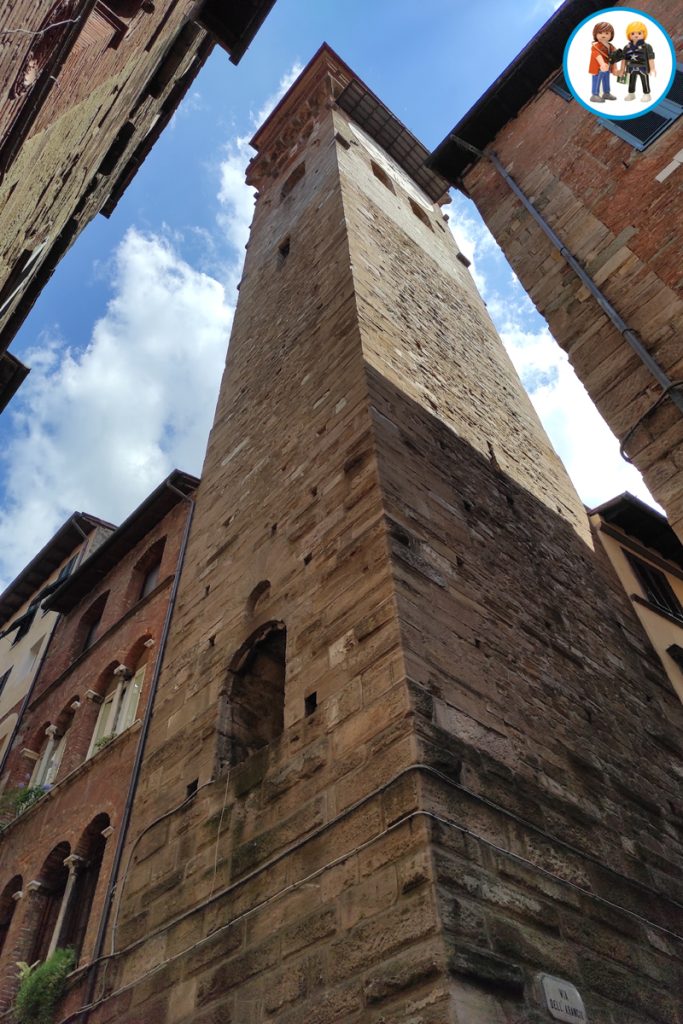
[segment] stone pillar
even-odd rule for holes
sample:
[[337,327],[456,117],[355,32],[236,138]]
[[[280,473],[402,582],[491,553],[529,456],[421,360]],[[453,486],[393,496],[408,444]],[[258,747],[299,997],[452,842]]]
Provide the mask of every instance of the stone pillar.
[[84,859],[76,854],[70,854],[63,862],[68,869],[68,878],[65,890],[63,894],[59,911],[48,950],[46,959],[50,957],[58,947],[66,915],[69,910],[69,906],[78,873],[85,865]]

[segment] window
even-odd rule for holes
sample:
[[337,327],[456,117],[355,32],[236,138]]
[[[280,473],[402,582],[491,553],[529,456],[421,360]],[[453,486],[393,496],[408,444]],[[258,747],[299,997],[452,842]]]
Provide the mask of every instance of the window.
[[108,814],[98,814],[87,827],[75,849],[74,857],[70,858],[70,869],[73,879],[69,887],[67,899],[58,934],[53,936],[54,946],[61,948],[72,948],[78,962],[86,934],[92,906],[96,891],[105,848],[107,835],[111,832]]
[[166,541],[165,536],[156,540],[137,561],[134,567],[127,597],[128,603],[134,603],[143,599],[156,588],[159,582],[162,562]]
[[683,647],[676,644],[672,644],[667,648],[667,652],[669,655],[675,662],[682,671],[683,669]]
[[12,647],[16,644],[29,632],[39,605],[39,601],[35,601],[30,604],[28,609],[24,615],[14,621],[6,633],[14,632],[14,636],[12,642]]
[[433,228],[429,217],[426,211],[417,203],[413,200],[409,199],[410,206],[414,215],[426,225],[429,229],[433,231]]
[[10,668],[3,673],[0,677],[0,696],[1,696],[6,685],[12,670],[11,666]]
[[[669,128],[668,127],[683,113],[683,98],[679,97],[678,101],[669,98],[675,93],[673,88],[668,97],[639,117],[623,121],[615,121],[599,118],[600,122],[609,130],[640,151],[645,149]],[[676,78],[680,79],[683,86],[683,71],[678,71]]]
[[57,578],[58,582],[63,580],[70,575],[77,561],[79,556],[75,555],[61,568]]
[[144,577],[140,595],[140,599],[145,598],[157,585],[159,580],[160,568],[161,563],[159,559],[146,573]]
[[44,862],[37,880],[28,883],[27,888],[34,893],[33,897],[38,905],[38,912],[34,918],[36,925],[31,950],[27,962],[44,961],[53,950],[53,941],[61,913],[63,899],[69,878],[69,867],[65,862],[70,854],[70,845],[66,842],[62,842],[53,849]]
[[566,101],[571,101],[573,97],[566,82],[563,72],[560,72],[550,85],[550,90],[560,96]]
[[78,559],[78,554],[71,559],[62,567],[57,577],[40,592],[39,599],[42,603],[42,615],[44,616],[51,610],[45,606],[46,600],[56,591],[61,584],[70,574]]
[[87,626],[83,644],[83,651],[87,650],[91,647],[95,640],[101,617],[98,617],[90,622]]
[[293,170],[285,181],[281,189],[280,196],[281,200],[285,199],[290,193],[298,182],[305,176],[305,164],[303,161]]
[[23,252],[17,264],[12,271],[0,292],[0,316],[4,315],[15,298],[28,282],[38,265],[38,261],[47,244],[46,240],[33,250],[27,250]]
[[66,745],[66,738],[71,721],[69,719],[62,730],[58,729],[57,725],[49,725],[45,731],[46,738],[42,746],[40,754],[34,768],[29,785],[33,787],[50,788],[54,783],[57,776]]
[[[666,97],[650,110],[638,117],[622,121],[615,121],[605,118],[597,118],[603,126],[640,151],[644,150],[662,134],[683,112],[683,64],[678,64],[672,86]],[[550,85],[550,90],[568,101],[573,99],[563,74],[559,73]]]
[[626,556],[649,604],[683,622],[683,609],[665,574],[650,564],[625,551]]
[[87,757],[91,757],[109,741],[129,727],[135,720],[145,673],[146,666],[142,665],[133,673],[121,665],[115,673],[102,702]]
[[374,176],[390,191],[395,194],[395,188],[387,172],[378,164],[374,161],[371,161],[371,166]]
[[108,591],[99,596],[85,613],[80,621],[76,643],[81,653],[89,649],[95,642],[108,596]]
[[31,646],[25,668],[25,675],[31,675],[37,667],[45,638],[43,635],[38,641]]

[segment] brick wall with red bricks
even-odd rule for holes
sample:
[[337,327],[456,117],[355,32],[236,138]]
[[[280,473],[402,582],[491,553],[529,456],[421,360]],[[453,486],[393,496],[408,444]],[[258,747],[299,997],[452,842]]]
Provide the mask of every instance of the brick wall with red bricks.
[[[188,510],[186,502],[180,501],[148,531],[74,608],[60,618],[31,700],[20,727],[6,769],[10,792],[30,784],[37,761],[47,742],[46,727],[57,723],[59,736],[64,734],[64,749],[46,795],[7,825],[0,839],[0,890],[19,875],[24,895],[17,901],[8,930],[0,920],[4,947],[0,963],[0,1006],[7,1008],[16,988],[16,962],[30,958],[41,916],[40,892],[26,889],[29,882],[42,879],[46,857],[60,844],[67,844],[69,853],[78,852],[89,824],[100,815],[102,827],[113,827],[113,834],[108,836],[80,955],[81,962],[89,960],[97,932],[122,812],[130,784],[133,761],[140,734],[140,725],[149,695]],[[92,744],[104,698],[115,682],[114,669],[123,664],[131,671],[145,669],[136,710],[131,708],[130,725],[103,738],[100,747]],[[108,596],[93,643],[83,652],[82,617],[105,592]],[[140,596],[144,577],[164,543],[157,583],[144,598]]]
[[[679,117],[642,152],[615,134],[576,101],[568,102],[549,88],[557,69],[534,97],[490,141],[489,146],[625,320],[633,328],[673,383],[683,379],[683,273],[683,205],[680,186],[683,173],[683,117]],[[479,160],[464,176],[463,183],[514,270],[570,360],[583,384],[616,436],[627,441],[625,449],[643,475],[653,495],[664,506],[672,526],[683,537],[683,415],[669,398],[653,409],[662,392],[651,375],[488,160]],[[671,35],[679,62],[683,62],[683,2],[679,0],[650,0],[645,11],[660,21]]]

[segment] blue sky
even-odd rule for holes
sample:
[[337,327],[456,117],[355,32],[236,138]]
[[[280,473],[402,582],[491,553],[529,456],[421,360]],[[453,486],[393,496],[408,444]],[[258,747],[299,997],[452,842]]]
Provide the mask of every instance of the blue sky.
[[[325,40],[430,149],[436,145],[558,6],[556,0],[514,4],[507,0],[480,0],[477,5],[442,0],[279,0],[237,69],[218,48],[109,221],[99,216],[83,233],[55,273],[11,349],[34,370],[0,420],[0,589],[17,573],[74,508],[120,522],[173,467],[199,473],[223,364],[253,200],[242,179],[250,135],[285,87]],[[451,210],[451,226],[463,249],[474,258],[475,275],[503,339],[584,501],[593,505],[625,489],[647,496],[637,475],[620,460],[617,444],[605,428],[469,202],[457,195]]]

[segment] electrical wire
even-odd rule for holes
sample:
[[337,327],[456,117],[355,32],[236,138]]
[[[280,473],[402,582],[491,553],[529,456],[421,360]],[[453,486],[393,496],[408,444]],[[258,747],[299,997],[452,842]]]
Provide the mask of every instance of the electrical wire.
[[635,433],[642,423],[660,407],[672,391],[683,389],[683,381],[679,380],[673,382],[667,387],[653,404],[643,413],[632,427],[628,431],[620,443],[620,455],[628,464],[633,464],[633,461],[626,452],[626,447]]
[[81,19],[79,17],[53,23],[40,30],[8,29],[4,30],[0,29],[0,36],[15,35],[20,35],[34,37],[40,37],[55,28],[79,22]]
[[[217,935],[255,914],[283,896],[311,883],[322,874],[370,847],[396,830],[418,818],[425,818],[455,830],[522,865],[595,901],[627,915],[647,926],[654,928],[670,937],[683,942],[683,936],[584,888],[576,883],[567,880],[457,823],[433,812],[424,810],[415,810],[353,849],[342,854],[300,879],[284,887],[252,907],[239,914],[196,942],[164,960],[132,981],[63,1018],[58,1024],[70,1024],[82,1014],[93,1010],[104,1003],[123,994],[194,950],[215,939]],[[202,909],[216,898],[248,880],[282,857],[300,848],[318,833],[304,838],[281,855],[237,882],[216,896],[205,900],[192,909],[192,913]],[[173,924],[168,924],[158,931],[166,931]],[[147,936],[141,941],[146,942],[152,936]],[[114,955],[119,957],[125,950]]]
[[[378,796],[410,772],[418,770],[432,775],[510,818],[586,860],[590,861],[629,884],[659,898],[663,895],[636,879],[632,879],[594,857],[583,852],[456,782],[430,765],[416,764],[406,767],[394,777],[297,842],[289,846],[255,869],[122,949],[92,960],[86,969],[92,969],[102,962],[118,959],[173,927],[212,903],[262,874]],[[450,819],[444,818],[433,812],[420,810],[411,813],[360,845],[334,859],[302,879],[292,883],[226,923],[207,936],[159,964],[132,982],[75,1011],[59,1024],[67,1024],[112,998],[122,994],[174,961],[213,938],[218,933],[249,916],[294,889],[311,882],[314,878],[378,841],[396,828],[417,817],[424,816],[461,832],[499,853],[560,884],[571,888],[592,900],[629,916],[679,941],[683,941],[683,936],[577,884],[561,877],[522,856],[504,848]],[[182,808],[192,797],[188,797],[146,827],[135,842],[153,827]],[[672,906],[683,910],[683,906],[670,898],[665,897]],[[130,861],[129,857],[121,888],[122,894]],[[120,904],[118,900],[114,923],[116,927]],[[206,788],[210,781],[199,788]]]

